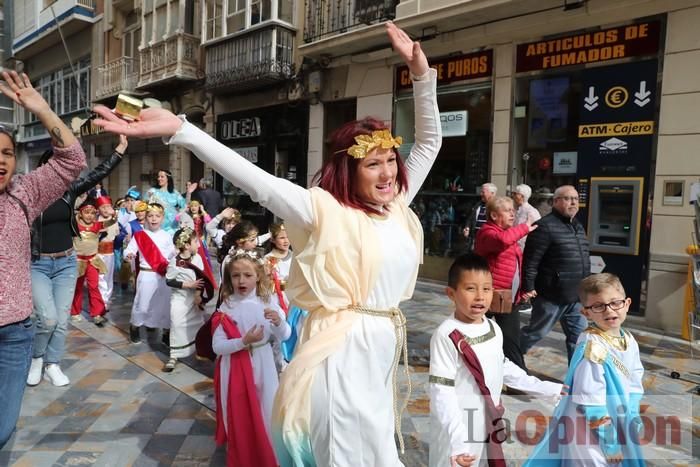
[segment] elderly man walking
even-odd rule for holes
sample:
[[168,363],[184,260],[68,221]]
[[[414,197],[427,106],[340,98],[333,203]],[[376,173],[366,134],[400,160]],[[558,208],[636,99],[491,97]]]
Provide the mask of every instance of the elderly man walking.
[[487,221],[487,212],[486,205],[497,193],[497,186],[489,182],[482,184],[480,192],[480,202],[474,206],[468,215],[466,225],[463,230],[463,234],[466,240],[465,252],[469,253],[473,251],[475,247],[476,239],[478,233],[481,228]]
[[203,205],[206,212],[213,217],[217,215],[223,208],[221,194],[217,191],[212,189],[212,183],[210,179],[206,178],[202,178],[198,183],[196,191],[192,195],[192,199],[198,201]]
[[589,246],[584,228],[575,217],[579,208],[579,195],[573,186],[566,185],[555,189],[552,212],[537,222],[538,228],[529,234],[524,253],[522,294],[528,298],[534,298],[530,323],[522,329],[521,340],[521,348],[524,354],[549,332],[557,321],[561,323],[566,339],[568,358],[571,359],[579,334],[586,328],[587,321],[581,312],[582,306],[579,302],[577,291],[579,281],[590,274]]

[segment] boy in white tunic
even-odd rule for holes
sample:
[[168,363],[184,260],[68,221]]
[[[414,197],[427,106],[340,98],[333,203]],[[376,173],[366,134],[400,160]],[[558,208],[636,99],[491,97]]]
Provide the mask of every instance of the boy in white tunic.
[[[504,441],[504,430],[497,422],[503,412],[500,397],[503,384],[531,394],[558,397],[563,385],[544,381],[528,375],[520,368],[504,357],[502,346],[502,333],[495,321],[485,318],[493,296],[493,280],[486,260],[477,255],[467,254],[456,258],[449,271],[447,294],[455,305],[454,315],[445,320],[434,333],[431,339],[430,384],[431,435],[429,457],[430,467],[505,465],[499,443]],[[469,370],[462,358],[470,359],[473,368]]]
[[551,466],[590,467],[613,465],[624,467],[643,467],[645,463],[640,447],[639,434],[642,424],[639,414],[639,407],[643,392],[642,379],[644,370],[640,360],[638,344],[632,335],[622,328],[631,302],[617,276],[607,273],[590,275],[581,281],[579,293],[584,315],[593,323],[580,335],[565,381],[571,389],[571,394],[556,410],[547,434],[535,449],[525,465],[529,467]]
[[148,208],[143,230],[133,231],[133,237],[124,253],[127,260],[131,261],[137,257],[138,271],[135,295],[132,310],[130,332],[130,339],[132,343],[140,342],[139,328],[144,325],[148,328],[160,328],[164,330],[164,341],[168,340],[167,331],[170,327],[170,304],[171,292],[165,281],[165,277],[169,261],[176,253],[170,234],[160,228],[164,218],[164,209],[160,204],[150,203]]

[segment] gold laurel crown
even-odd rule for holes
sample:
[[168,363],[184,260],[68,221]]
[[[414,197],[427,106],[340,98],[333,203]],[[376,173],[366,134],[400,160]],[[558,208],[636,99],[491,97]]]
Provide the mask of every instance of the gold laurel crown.
[[402,143],[402,137],[400,136],[394,137],[388,129],[372,131],[371,135],[359,135],[354,138],[356,143],[345,151],[353,157],[357,159],[365,158],[370,152],[376,149],[386,149],[399,148]]

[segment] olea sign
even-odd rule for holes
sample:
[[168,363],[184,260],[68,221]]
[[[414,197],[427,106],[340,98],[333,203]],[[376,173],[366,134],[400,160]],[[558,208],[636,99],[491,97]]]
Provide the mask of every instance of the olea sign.
[[244,118],[228,120],[219,122],[219,139],[224,141],[244,138],[257,137],[261,135],[262,131],[260,117],[251,117],[249,118]]
[[442,130],[442,137],[463,136],[467,134],[468,124],[468,111],[452,111],[450,112],[440,112],[440,119]]

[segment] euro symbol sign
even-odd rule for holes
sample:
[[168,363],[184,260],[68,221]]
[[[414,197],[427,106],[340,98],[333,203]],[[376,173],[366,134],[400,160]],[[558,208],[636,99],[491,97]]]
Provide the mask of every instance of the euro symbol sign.
[[627,101],[629,96],[628,92],[624,87],[620,86],[615,86],[608,90],[605,95],[605,101],[607,105],[611,108],[618,108],[623,106]]

